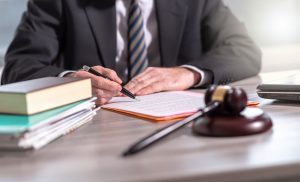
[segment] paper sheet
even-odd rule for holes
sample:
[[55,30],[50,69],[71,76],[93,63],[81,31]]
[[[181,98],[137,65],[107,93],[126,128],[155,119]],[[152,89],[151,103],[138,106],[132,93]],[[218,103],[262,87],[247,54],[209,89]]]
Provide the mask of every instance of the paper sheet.
[[194,113],[199,109],[205,107],[204,100],[204,94],[200,93],[196,93],[187,91],[177,91],[175,92],[163,92],[145,96],[141,96],[137,97],[140,101],[136,101],[126,97],[116,97],[111,100],[109,104],[102,106],[102,108],[112,110],[129,114],[141,117],[145,117],[146,119],[161,120],[168,120],[176,118],[185,117],[190,115]]

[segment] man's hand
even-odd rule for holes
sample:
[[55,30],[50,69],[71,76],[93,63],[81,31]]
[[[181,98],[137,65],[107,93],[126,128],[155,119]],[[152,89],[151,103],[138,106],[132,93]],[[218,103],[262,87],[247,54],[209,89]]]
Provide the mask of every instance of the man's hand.
[[139,75],[132,79],[125,87],[134,94],[139,95],[145,95],[162,91],[175,91],[188,89],[200,81],[200,74],[187,68],[180,67],[172,68],[159,68],[149,67],[143,72]]
[[65,77],[76,77],[87,78],[91,78],[92,84],[92,91],[94,96],[97,97],[96,105],[102,105],[106,103],[113,97],[119,94],[122,89],[121,85],[120,84],[122,83],[121,79],[117,76],[116,72],[110,69],[101,67],[102,66],[94,66],[96,67],[91,67],[95,70],[107,77],[111,79],[112,81],[109,80],[101,77],[96,76],[88,72],[84,71],[79,71],[72,73],[66,75]]

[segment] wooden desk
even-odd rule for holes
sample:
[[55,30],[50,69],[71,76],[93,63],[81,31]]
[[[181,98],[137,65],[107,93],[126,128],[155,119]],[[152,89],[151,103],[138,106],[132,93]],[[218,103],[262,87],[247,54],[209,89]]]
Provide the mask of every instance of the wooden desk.
[[[87,124],[75,132],[59,139],[41,150],[27,153],[0,153],[0,181],[26,181],[30,182],[41,181],[45,182],[60,181],[139,181],[200,181],[211,182],[220,181],[224,182],[247,181],[300,181],[300,108],[298,104],[272,103],[264,101],[262,108],[271,115],[274,121],[274,129],[267,133],[253,136],[233,138],[218,138],[196,137],[192,136],[190,128],[185,128],[173,135],[154,147],[131,158],[123,158],[119,155],[131,144],[152,131],[161,127],[166,124],[155,124],[106,111],[100,111],[92,123]],[[256,77],[233,84],[244,87],[252,99],[255,99],[255,88],[261,78]]]

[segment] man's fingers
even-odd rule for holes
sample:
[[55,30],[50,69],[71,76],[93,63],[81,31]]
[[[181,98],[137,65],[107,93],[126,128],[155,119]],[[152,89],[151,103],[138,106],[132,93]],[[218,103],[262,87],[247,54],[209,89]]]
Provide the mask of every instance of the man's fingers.
[[113,81],[114,81],[120,84],[122,83],[122,80],[120,79],[115,71],[107,68],[105,68],[101,66],[94,66],[93,69],[94,69],[100,73],[107,77]]
[[73,77],[89,78],[93,77],[91,76],[96,76],[91,74],[91,73],[81,70],[76,72],[75,72],[71,74]]
[[115,94],[117,93],[111,91],[100,89],[93,88],[92,93],[95,97],[100,98],[111,98],[119,94],[120,93]]
[[92,79],[92,83],[93,87],[95,87],[99,89],[102,89],[115,92],[117,93],[121,91],[122,89],[121,85],[120,85],[117,83],[103,78],[99,78],[99,77],[95,79]]
[[114,94],[116,94],[122,90],[122,86],[117,83],[106,79],[98,76],[96,76],[92,74],[85,71],[79,71],[75,73],[75,77],[87,78],[91,78],[92,82],[92,86],[98,89],[101,89],[111,91],[116,93]]
[[102,74],[104,73],[105,68],[101,66],[94,66],[91,68],[98,72]]
[[135,94],[139,96],[146,95],[147,95],[158,92],[163,91],[163,87],[162,83],[158,81],[159,82],[154,82],[150,85],[140,90]]
[[116,72],[110,69],[108,69],[106,68],[103,72],[104,75],[110,79],[120,84],[122,84],[122,81],[118,76]]
[[129,89],[133,94],[134,92],[134,94],[147,87],[158,81],[159,78],[157,77],[151,77],[146,79],[140,78],[142,79],[137,79],[131,83],[134,85]]
[[[201,79],[199,74],[186,68],[182,68],[178,67],[174,68],[157,68],[149,67],[143,72],[131,80],[125,87],[134,94],[139,95],[145,95],[157,92],[164,91],[179,90],[183,90],[191,87]],[[100,78],[94,78],[94,76],[87,73],[78,73],[82,77],[88,77],[92,78],[93,83],[95,87],[101,90],[116,91],[121,91],[121,86],[114,82],[117,86],[107,80],[96,80]],[[110,77],[114,77],[117,75],[111,70],[105,71],[105,69],[101,67],[97,68],[103,73]],[[106,93],[108,94],[104,96],[110,96],[110,93]]]
[[146,71],[137,76],[130,81],[125,87],[133,93],[135,93],[139,91],[141,89],[145,87],[146,87],[154,82],[156,82],[159,76],[160,75],[154,75],[150,72],[146,70]]
[[101,99],[97,99],[96,102],[96,106],[100,106],[105,104],[109,102],[110,100],[110,98],[99,98]]

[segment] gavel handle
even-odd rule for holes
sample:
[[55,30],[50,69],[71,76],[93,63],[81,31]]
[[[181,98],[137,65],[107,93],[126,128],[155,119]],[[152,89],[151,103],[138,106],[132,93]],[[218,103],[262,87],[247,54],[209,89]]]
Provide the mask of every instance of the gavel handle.
[[178,130],[196,119],[215,110],[216,109],[220,106],[220,102],[212,102],[212,103],[208,105],[203,109],[200,110],[194,114],[185,119],[171,124],[147,136],[131,146],[127,151],[123,153],[123,156],[128,156],[136,153],[146,148],[160,140],[164,138],[170,134]]

